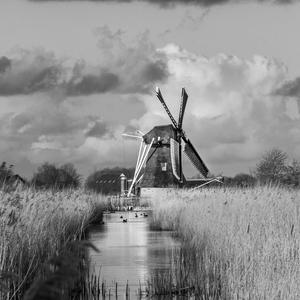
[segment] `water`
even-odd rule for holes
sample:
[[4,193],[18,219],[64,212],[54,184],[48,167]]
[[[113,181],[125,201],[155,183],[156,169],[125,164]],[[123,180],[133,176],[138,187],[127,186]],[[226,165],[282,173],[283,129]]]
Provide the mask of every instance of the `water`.
[[[130,289],[131,299],[135,299],[132,296],[136,294],[140,284],[143,287],[148,279],[154,271],[161,271],[169,269],[172,253],[179,246],[179,242],[173,239],[170,232],[162,231],[151,231],[149,227],[149,217],[144,217],[141,212],[119,212],[104,215],[104,224],[95,226],[90,230],[90,241],[98,248],[100,252],[90,251],[91,267],[91,271],[96,274],[100,273],[101,283],[104,279],[107,286],[113,288],[118,281],[118,292],[125,294],[126,283],[128,282]],[[127,218],[127,223],[122,222]],[[123,216],[123,220],[119,217]]]

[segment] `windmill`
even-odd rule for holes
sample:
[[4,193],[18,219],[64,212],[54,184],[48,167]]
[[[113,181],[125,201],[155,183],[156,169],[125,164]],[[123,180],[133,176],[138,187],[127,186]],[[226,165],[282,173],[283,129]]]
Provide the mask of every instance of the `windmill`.
[[184,153],[199,173],[202,179],[201,184],[206,184],[215,181],[221,182],[221,177],[211,178],[207,178],[209,171],[207,167],[203,161],[188,137],[186,135],[183,129],[183,119],[188,97],[184,88],[182,88],[181,99],[178,121],[175,120],[162,96],[160,89],[156,87],[156,95],[170,119],[172,123],[167,125],[157,126],[144,135],[134,136],[141,140],[135,172],[132,182],[127,195],[131,195],[132,187],[139,185],[140,188],[177,187],[191,186],[191,180],[186,180],[182,170],[182,153]]

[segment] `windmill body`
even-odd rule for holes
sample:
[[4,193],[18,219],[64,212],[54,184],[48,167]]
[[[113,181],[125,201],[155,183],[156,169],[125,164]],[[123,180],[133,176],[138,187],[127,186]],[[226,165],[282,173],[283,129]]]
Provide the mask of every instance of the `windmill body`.
[[201,176],[203,182],[219,181],[218,179],[207,178],[208,173],[208,169],[193,145],[186,135],[182,128],[185,109],[187,102],[188,96],[184,88],[182,90],[179,117],[177,122],[168,108],[158,87],[156,93],[157,97],[170,118],[172,123],[168,125],[157,126],[141,137],[141,143],[137,161],[135,174],[128,192],[129,197],[134,187],[137,187],[143,197],[143,190],[151,194],[154,189],[160,189],[184,187],[186,186],[190,187],[201,183],[201,180],[195,180],[189,181],[185,179],[182,170],[182,153],[184,153],[197,170]]
[[140,186],[143,187],[179,187],[183,184],[178,171],[181,170],[180,162],[179,157],[174,160],[171,152],[173,148],[172,143],[175,143],[171,141],[176,141],[178,146],[177,138],[177,134],[176,130],[172,124],[168,125],[156,126],[153,129],[143,136],[145,144],[148,144],[154,139],[146,164],[143,177]]

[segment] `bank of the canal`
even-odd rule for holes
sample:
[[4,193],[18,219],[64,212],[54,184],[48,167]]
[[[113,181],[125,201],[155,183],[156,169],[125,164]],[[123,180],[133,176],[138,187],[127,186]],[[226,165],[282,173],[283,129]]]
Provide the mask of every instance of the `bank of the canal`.
[[125,211],[127,212],[105,213],[103,216],[104,223],[91,227],[89,231],[89,240],[100,252],[90,249],[89,253],[90,261],[90,273],[98,276],[102,288],[102,283],[105,282],[105,291],[115,297],[117,282],[117,292],[119,297],[125,297],[127,291],[131,299],[141,298],[137,294],[141,287],[144,292],[152,276],[170,271],[173,253],[180,247],[179,242],[174,239],[170,231],[155,231],[151,230],[149,221],[151,216],[151,211]]

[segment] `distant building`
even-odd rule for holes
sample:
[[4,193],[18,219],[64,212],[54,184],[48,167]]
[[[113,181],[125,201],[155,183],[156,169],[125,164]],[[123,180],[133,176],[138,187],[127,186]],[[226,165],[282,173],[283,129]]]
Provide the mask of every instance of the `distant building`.
[[97,187],[97,191],[103,194],[119,194],[121,191],[121,177],[115,174],[102,174],[96,181]]

